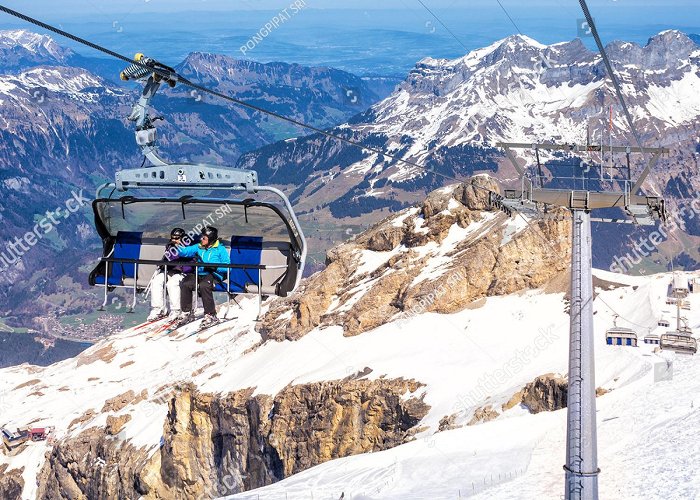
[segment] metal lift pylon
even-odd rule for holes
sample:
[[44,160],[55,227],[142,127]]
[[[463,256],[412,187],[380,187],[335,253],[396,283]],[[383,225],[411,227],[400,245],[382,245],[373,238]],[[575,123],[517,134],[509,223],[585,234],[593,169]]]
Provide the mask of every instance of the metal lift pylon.
[[550,205],[565,207],[572,212],[571,293],[569,361],[567,403],[567,440],[565,474],[565,500],[597,500],[599,468],[597,458],[596,398],[593,315],[591,211],[595,209],[618,207],[624,210],[629,219],[622,221],[642,225],[653,225],[656,220],[665,220],[665,203],[660,197],[637,194],[647,176],[662,154],[669,153],[667,148],[654,148],[613,147],[605,149],[627,154],[634,153],[651,153],[652,157],[635,183],[630,179],[623,180],[623,191],[597,191],[536,187],[526,176],[526,170],[519,165],[512,149],[534,149],[539,159],[539,149],[579,153],[602,150],[603,146],[562,144],[499,143],[519,175],[520,190],[505,190],[503,195],[491,193],[491,202],[509,213],[516,211],[532,216]]
[[567,444],[565,472],[566,490],[566,500],[581,499],[593,500],[598,498],[598,474],[600,470],[597,463],[596,398],[594,349],[593,308],[591,216],[588,211],[581,209],[574,209],[572,223],[571,293],[570,324],[569,365],[567,403]]

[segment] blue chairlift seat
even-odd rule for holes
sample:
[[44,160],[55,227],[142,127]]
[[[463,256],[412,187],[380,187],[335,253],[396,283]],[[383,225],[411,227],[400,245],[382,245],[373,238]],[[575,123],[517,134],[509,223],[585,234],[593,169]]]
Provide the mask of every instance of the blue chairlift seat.
[[[139,232],[118,232],[114,246],[114,251],[112,257],[118,259],[139,259],[141,251],[143,233]],[[124,284],[124,278],[136,279],[135,272],[136,266],[132,263],[114,263],[109,266],[108,281],[108,286],[120,286]],[[97,275],[95,278],[95,284],[101,285],[105,285],[105,275]]]
[[[262,258],[263,238],[258,237],[234,236],[231,238],[230,255],[230,264],[260,266]],[[250,286],[259,286],[259,271],[255,268],[249,269],[231,269],[224,282],[218,283],[213,291],[232,293],[231,294],[248,292]]]

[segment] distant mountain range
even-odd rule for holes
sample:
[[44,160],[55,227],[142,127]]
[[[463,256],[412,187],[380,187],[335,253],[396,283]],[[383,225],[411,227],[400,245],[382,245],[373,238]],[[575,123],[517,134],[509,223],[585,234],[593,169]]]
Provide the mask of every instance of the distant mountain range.
[[[243,155],[238,165],[255,168],[262,176],[296,188],[293,198],[303,212],[329,213],[334,217],[369,217],[380,208],[395,209],[414,202],[423,193],[442,184],[444,179],[430,172],[461,178],[476,171],[495,171],[502,180],[514,179],[516,174],[500,150],[494,147],[498,141],[524,142],[547,141],[586,143],[588,127],[592,141],[608,143],[609,104],[613,106],[613,144],[634,144],[599,55],[588,50],[579,40],[546,46],[518,34],[454,60],[422,59],[395,92],[334,132],[426,165],[428,172],[313,135],[267,146]],[[665,194],[674,210],[683,199],[691,200],[700,186],[697,176],[697,139],[700,126],[700,46],[679,31],[665,31],[650,39],[645,47],[626,42],[611,42],[606,48],[624,85],[625,94],[645,146],[666,146],[672,150],[649,179],[648,190]],[[632,244],[627,237],[644,234],[638,229],[600,226],[598,244],[604,246],[596,254],[596,265],[607,268],[613,256]],[[547,175],[584,176],[578,162],[555,156],[542,156]],[[687,212],[683,216],[686,233],[700,236],[699,218]],[[642,170],[641,158],[632,158],[633,173]],[[691,244],[691,266],[700,258]],[[624,165],[625,157],[616,159]]]
[[[276,63],[261,64],[214,54],[191,53],[177,68],[190,79],[317,126],[335,126],[334,132],[425,165],[439,174],[461,178],[476,172],[491,172],[507,183],[515,173],[496,144],[497,140],[586,142],[586,123],[595,139],[607,139],[607,106],[616,102],[599,56],[589,50],[578,40],[546,46],[524,36],[512,36],[454,60],[422,59],[394,92],[392,80],[361,78],[337,70]],[[51,38],[25,31],[0,32],[0,188],[3,198],[0,215],[7,239],[30,231],[32,217],[61,205],[77,187],[90,194],[96,185],[112,177],[116,170],[140,164],[131,129],[124,119],[141,89],[117,84],[114,77],[121,66],[104,60],[81,57],[55,43]],[[166,118],[159,127],[163,155],[174,160],[202,160],[255,168],[263,181],[285,188],[308,223],[342,228],[344,223],[364,226],[412,203],[446,182],[442,177],[292,127],[179,87],[156,97],[155,106]],[[700,127],[700,46],[679,31],[665,31],[652,38],[645,47],[619,41],[607,47],[621,78],[645,146],[668,146],[672,151],[650,179],[649,189],[667,195],[672,209],[697,192],[697,138]],[[88,209],[32,250],[20,266],[0,275],[0,314],[29,317],[46,308],[63,314],[82,311],[97,298],[83,294],[88,259],[99,252]],[[641,230],[601,225],[597,230],[596,266],[607,267],[615,254],[628,250]],[[578,163],[544,156],[546,175],[574,172]],[[697,239],[689,238],[681,260],[686,267],[698,265]],[[624,119],[615,109],[613,143],[626,144]],[[700,222],[685,213],[685,235],[700,235]],[[315,253],[322,253],[332,242],[318,238],[313,244]],[[655,256],[658,267],[665,268],[664,256]],[[37,293],[46,301],[37,305]]]
[[[4,229],[5,242],[24,235],[45,212],[61,206],[74,190],[83,189],[88,197],[98,185],[114,176],[115,171],[141,164],[131,125],[125,119],[141,92],[140,86],[116,84],[121,64],[82,57],[57,44],[52,38],[22,30],[0,32],[0,191],[4,200],[0,206],[0,221]],[[321,128],[344,121],[385,96],[391,88],[390,79],[363,79],[339,70],[276,63],[260,64],[237,61],[228,57],[198,53],[190,55],[178,68],[185,75],[215,87]],[[183,87],[156,96],[157,111],[168,118],[158,128],[163,155],[174,160],[200,160],[233,165],[241,154],[280,139],[304,133],[247,110],[194,93]],[[0,275],[0,315],[27,316],[47,308],[63,314],[85,310],[85,269],[79,269],[99,242],[92,230],[92,214],[88,206],[29,251],[20,263]],[[37,293],[46,301],[37,304]],[[61,285],[54,278],[64,276]]]

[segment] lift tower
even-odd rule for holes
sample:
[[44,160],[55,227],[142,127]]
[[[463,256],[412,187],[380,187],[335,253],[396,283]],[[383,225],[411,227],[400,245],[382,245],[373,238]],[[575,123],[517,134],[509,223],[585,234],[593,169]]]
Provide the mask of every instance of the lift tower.
[[534,149],[539,160],[539,151],[562,151],[575,154],[603,150],[603,146],[558,144],[499,143],[519,174],[521,190],[505,190],[503,195],[491,193],[492,204],[510,213],[517,211],[536,218],[549,206],[566,207],[572,214],[571,297],[567,416],[567,443],[565,473],[565,500],[598,500],[598,476],[596,422],[596,395],[594,349],[592,269],[591,210],[618,207],[629,217],[617,222],[652,225],[658,220],[665,220],[664,200],[658,197],[637,194],[647,176],[662,154],[667,154],[668,150],[664,148],[605,147],[605,151],[650,154],[650,159],[638,179],[614,179],[614,183],[622,183],[622,191],[585,190],[544,188],[541,171],[538,167],[539,187],[535,187],[533,181],[526,176],[526,170],[518,164],[512,149]]

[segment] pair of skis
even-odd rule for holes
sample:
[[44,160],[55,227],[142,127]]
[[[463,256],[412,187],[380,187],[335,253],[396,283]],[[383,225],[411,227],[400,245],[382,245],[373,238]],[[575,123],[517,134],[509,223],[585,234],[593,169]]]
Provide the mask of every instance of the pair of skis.
[[181,329],[199,322],[199,325],[193,331],[181,338],[171,338],[170,341],[183,341],[191,337],[220,326],[225,325],[238,318],[234,317],[235,318],[221,320],[221,321],[203,326],[201,324],[203,320],[196,320],[181,326],[177,326],[178,320],[168,322],[162,325],[146,338],[149,340],[158,340],[166,337],[170,337]]
[[130,338],[139,336],[143,334],[148,334],[151,327],[163,321],[167,320],[167,316],[162,316],[155,319],[147,321],[131,328],[125,331],[130,333],[124,338]]

